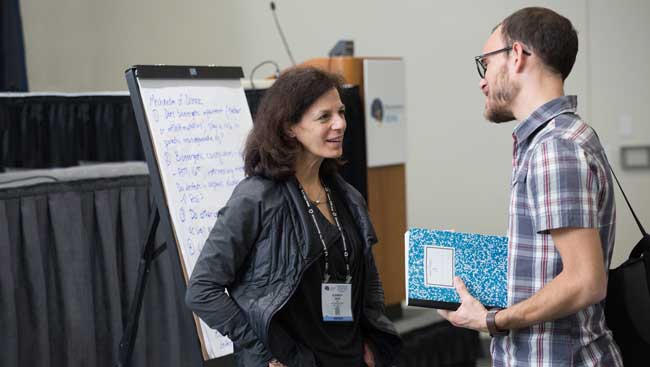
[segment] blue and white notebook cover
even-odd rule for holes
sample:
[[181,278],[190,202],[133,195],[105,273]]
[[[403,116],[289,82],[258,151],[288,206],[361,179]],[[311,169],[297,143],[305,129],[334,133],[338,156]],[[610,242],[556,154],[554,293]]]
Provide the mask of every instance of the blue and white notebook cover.
[[405,234],[405,245],[407,305],[456,310],[460,303],[460,299],[453,285],[453,277],[458,276],[464,281],[470,294],[481,302],[484,306],[505,308],[507,301],[507,265],[508,243],[507,237],[415,228],[411,228]]

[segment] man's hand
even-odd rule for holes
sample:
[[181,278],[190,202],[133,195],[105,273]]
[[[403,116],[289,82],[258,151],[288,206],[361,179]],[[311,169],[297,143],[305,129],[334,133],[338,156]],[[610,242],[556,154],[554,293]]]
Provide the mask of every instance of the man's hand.
[[454,277],[454,285],[456,290],[460,297],[461,303],[460,307],[456,311],[438,310],[439,314],[453,325],[458,327],[462,327],[479,331],[488,331],[486,321],[487,310],[479,301],[470,295],[463,281],[458,277]]
[[271,367],[286,367],[285,365],[280,362],[276,359],[275,358],[270,361],[269,362],[268,366]]

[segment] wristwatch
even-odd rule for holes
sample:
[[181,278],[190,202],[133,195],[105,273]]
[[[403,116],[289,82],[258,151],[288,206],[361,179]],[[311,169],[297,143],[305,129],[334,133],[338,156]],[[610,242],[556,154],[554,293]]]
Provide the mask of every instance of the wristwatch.
[[508,334],[510,330],[502,330],[498,329],[495,321],[496,315],[501,309],[492,309],[487,312],[486,318],[486,322],[489,333],[492,337],[497,336],[503,336]]

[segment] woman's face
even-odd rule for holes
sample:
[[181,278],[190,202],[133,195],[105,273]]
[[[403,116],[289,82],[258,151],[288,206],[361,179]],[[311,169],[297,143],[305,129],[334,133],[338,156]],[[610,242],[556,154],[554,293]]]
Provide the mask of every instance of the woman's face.
[[312,104],[306,111],[299,122],[291,127],[291,131],[302,145],[303,149],[303,154],[299,156],[299,159],[319,158],[337,158],[341,156],[343,152],[343,138],[346,127],[345,113],[345,107],[341,101],[337,90],[333,89],[323,95]]

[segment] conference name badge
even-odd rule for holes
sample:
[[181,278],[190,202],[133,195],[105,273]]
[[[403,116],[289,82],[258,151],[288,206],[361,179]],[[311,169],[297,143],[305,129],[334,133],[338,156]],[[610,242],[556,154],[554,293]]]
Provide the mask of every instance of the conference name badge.
[[339,283],[322,283],[322,305],[323,321],[328,322],[346,322],[353,321],[351,304],[352,286],[351,284]]

